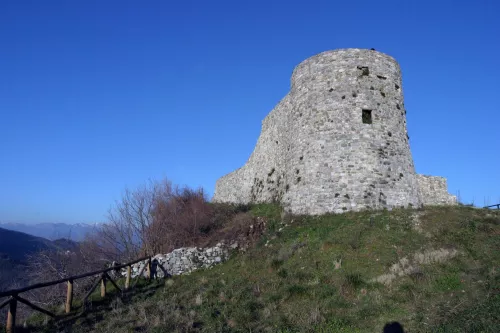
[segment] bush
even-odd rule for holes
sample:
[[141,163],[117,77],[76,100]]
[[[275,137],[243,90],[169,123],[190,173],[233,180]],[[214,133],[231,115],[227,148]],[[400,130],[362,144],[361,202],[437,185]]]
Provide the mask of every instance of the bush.
[[120,200],[113,206],[108,215],[108,220],[92,238],[92,243],[104,253],[108,259],[122,261],[131,260],[143,255],[154,255],[158,253],[167,253],[177,248],[189,246],[203,246],[212,245],[222,240],[235,238],[244,232],[256,219],[249,213],[250,205],[236,205],[208,202],[207,198],[203,189],[194,189],[176,186],[166,179],[160,182],[151,181],[145,185],[133,191],[127,189]]

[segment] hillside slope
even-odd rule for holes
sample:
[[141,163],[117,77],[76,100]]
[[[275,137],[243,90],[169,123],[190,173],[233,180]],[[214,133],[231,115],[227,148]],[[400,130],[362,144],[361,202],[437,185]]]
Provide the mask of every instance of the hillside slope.
[[[314,217],[287,217],[281,220],[279,207],[270,206],[255,206],[252,214],[268,217],[269,232],[256,246],[245,253],[236,254],[227,262],[212,269],[153,283],[149,290],[156,290],[152,295],[142,294],[129,298],[117,299],[98,308],[76,321],[71,332],[369,332],[381,332],[385,322],[399,321],[408,332],[500,332],[500,212],[463,207],[431,207],[424,210],[404,210],[352,213]],[[55,327],[42,328],[49,331]]]
[[0,290],[7,289],[15,282],[17,286],[21,286],[27,283],[28,278],[25,272],[27,264],[27,256],[32,255],[43,250],[66,250],[73,249],[77,244],[68,240],[61,240],[51,241],[45,238],[37,237],[24,233],[0,228]]

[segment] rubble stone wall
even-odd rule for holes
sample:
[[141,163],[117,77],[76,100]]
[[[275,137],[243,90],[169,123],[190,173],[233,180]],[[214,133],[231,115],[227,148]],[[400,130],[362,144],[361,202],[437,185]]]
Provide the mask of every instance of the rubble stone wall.
[[[222,243],[218,243],[215,247],[201,248],[192,247],[176,249],[167,254],[158,254],[152,258],[153,264],[153,272],[156,271],[156,277],[160,278],[164,277],[166,272],[169,275],[179,275],[192,272],[192,271],[203,268],[209,268],[226,260],[229,258],[230,250],[236,248],[238,244],[232,244],[231,246],[227,246]],[[132,265],[132,278],[137,277],[142,269],[144,277],[147,272],[144,268],[148,261],[143,261]],[[122,269],[121,274],[122,276],[126,276],[126,269]]]
[[420,195],[423,205],[452,205],[457,204],[457,197],[448,193],[447,186],[447,182],[445,178],[436,176],[429,176],[425,175],[417,174],[417,179],[419,187]]

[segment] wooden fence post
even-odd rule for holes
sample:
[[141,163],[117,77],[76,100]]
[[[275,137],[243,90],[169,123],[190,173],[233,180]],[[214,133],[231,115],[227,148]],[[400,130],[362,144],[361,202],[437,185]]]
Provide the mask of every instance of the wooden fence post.
[[101,278],[101,296],[103,299],[106,295],[106,276],[103,274]]
[[151,272],[152,266],[151,257],[149,257],[147,264],[147,280],[151,280],[152,273]]
[[126,290],[129,289],[130,285],[131,273],[131,265],[128,265],[127,268],[126,273],[125,288]]
[[[143,276],[144,269],[148,269],[146,276],[150,281],[152,274],[152,257],[143,257],[128,263],[101,270],[89,272],[49,282],[39,283],[26,287],[4,291],[0,291],[0,298],[9,297],[8,299],[3,299],[0,303],[0,309],[9,305],[5,329],[7,333],[15,333],[16,329],[16,323],[17,301],[52,318],[57,318],[57,315],[32,303],[26,299],[19,296],[19,294],[30,290],[56,285],[63,283],[67,283],[67,292],[65,306],[65,312],[69,314],[72,310],[72,304],[74,293],[74,281],[82,278],[99,276],[88,291],[83,299],[83,306],[85,310],[88,299],[100,284],[101,286],[101,297],[105,297],[107,292],[106,287],[108,280],[119,293],[123,291],[114,280],[106,273],[113,270],[118,271],[118,269],[127,268],[126,288],[132,288],[139,280],[137,278],[131,286],[132,270],[132,264],[140,263],[141,269],[139,273],[139,277]],[[142,263],[147,260],[146,264]]]
[[9,303],[9,308],[7,317],[6,332],[7,333],[15,333],[16,329],[16,320],[17,300],[14,298],[12,298]]
[[70,313],[72,309],[73,291],[73,280],[71,279],[67,281],[67,295],[65,307],[65,313]]

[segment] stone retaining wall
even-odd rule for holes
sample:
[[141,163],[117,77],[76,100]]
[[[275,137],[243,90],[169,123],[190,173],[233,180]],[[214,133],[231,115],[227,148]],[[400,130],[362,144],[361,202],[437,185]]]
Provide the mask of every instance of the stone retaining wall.
[[[164,277],[166,272],[169,275],[179,275],[191,272],[201,268],[209,268],[222,262],[226,261],[229,257],[230,250],[235,249],[239,246],[235,242],[231,246],[227,246],[223,243],[220,243],[213,247],[203,248],[192,247],[175,249],[175,250],[167,254],[158,254],[153,257],[153,272],[156,272],[156,276],[160,278]],[[132,279],[138,276],[140,272],[147,263],[145,260],[132,265]],[[126,269],[122,269],[121,274],[126,277]],[[146,274],[146,268],[143,272],[144,277]]]

